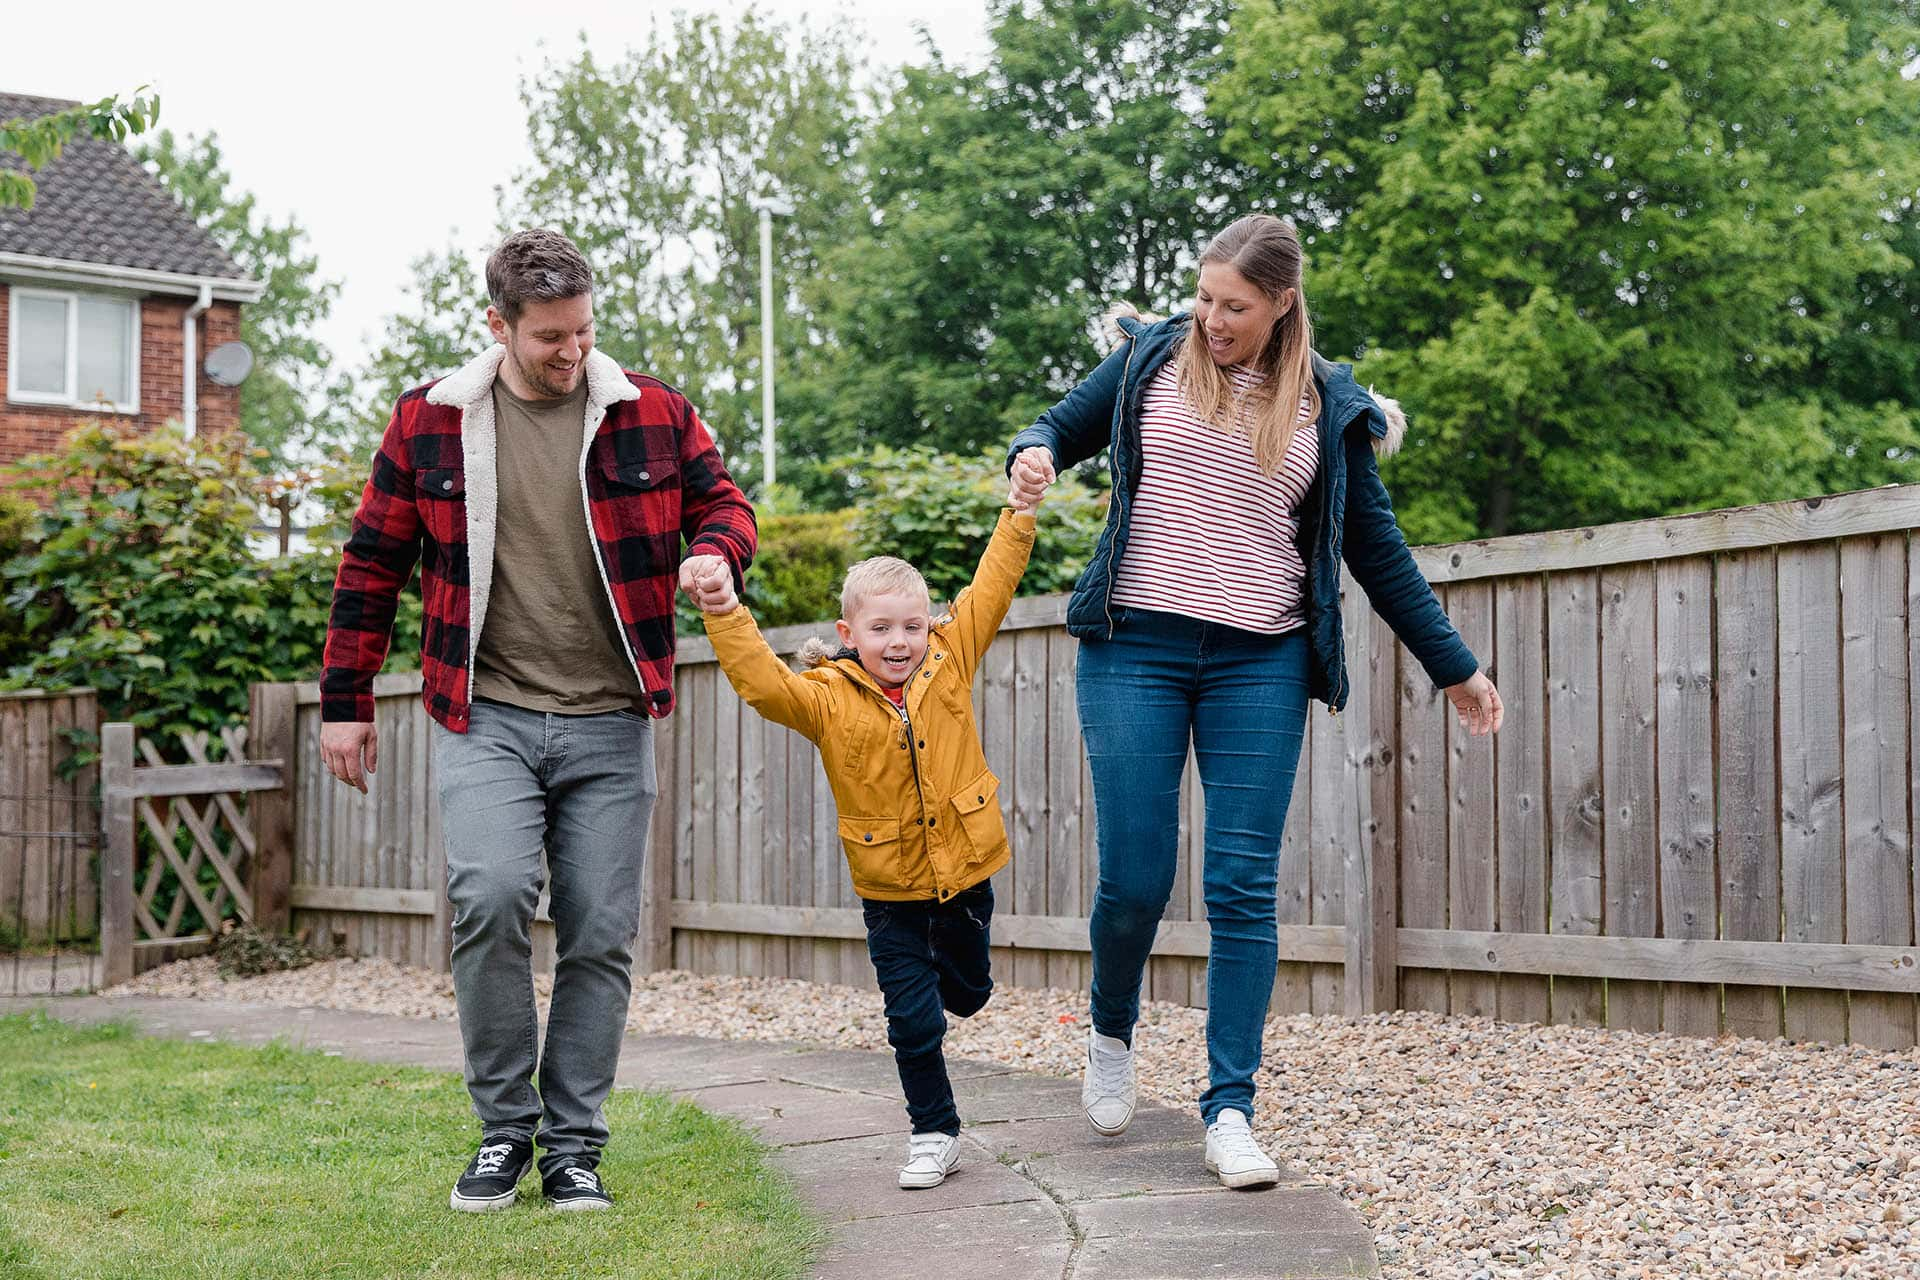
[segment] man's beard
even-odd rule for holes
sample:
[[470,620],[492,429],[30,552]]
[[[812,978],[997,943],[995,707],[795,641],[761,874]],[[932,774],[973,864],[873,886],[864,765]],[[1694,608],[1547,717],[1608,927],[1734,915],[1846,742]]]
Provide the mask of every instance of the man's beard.
[[570,394],[578,384],[584,360],[575,368],[573,383],[563,386],[556,383],[552,373],[543,362],[530,364],[515,355],[509,354],[526,385],[540,396],[555,399],[563,398]]

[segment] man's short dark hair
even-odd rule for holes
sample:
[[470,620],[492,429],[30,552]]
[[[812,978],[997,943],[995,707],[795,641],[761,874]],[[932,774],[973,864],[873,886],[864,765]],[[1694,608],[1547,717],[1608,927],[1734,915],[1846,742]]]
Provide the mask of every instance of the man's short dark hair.
[[584,257],[567,237],[551,229],[537,228],[517,232],[505,239],[488,258],[485,275],[491,303],[510,325],[517,322],[527,303],[575,298],[592,291],[592,274]]

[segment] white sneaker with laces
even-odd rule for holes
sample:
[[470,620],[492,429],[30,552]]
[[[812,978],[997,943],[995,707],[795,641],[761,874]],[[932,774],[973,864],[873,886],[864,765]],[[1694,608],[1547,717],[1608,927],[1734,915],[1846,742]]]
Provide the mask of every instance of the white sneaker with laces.
[[899,1172],[898,1185],[904,1189],[927,1189],[940,1185],[957,1166],[959,1158],[959,1138],[935,1131],[934,1133],[913,1133],[909,1139],[908,1159]]
[[1207,1129],[1205,1159],[1208,1170],[1216,1174],[1223,1186],[1240,1189],[1275,1185],[1279,1181],[1278,1166],[1259,1146],[1252,1135],[1246,1114],[1236,1109],[1229,1108],[1220,1112]]
[[1088,1059],[1083,1078],[1082,1106],[1091,1127],[1103,1136],[1115,1136],[1125,1131],[1134,1116],[1137,1098],[1137,1087],[1132,1048],[1125,1042],[1089,1029]]

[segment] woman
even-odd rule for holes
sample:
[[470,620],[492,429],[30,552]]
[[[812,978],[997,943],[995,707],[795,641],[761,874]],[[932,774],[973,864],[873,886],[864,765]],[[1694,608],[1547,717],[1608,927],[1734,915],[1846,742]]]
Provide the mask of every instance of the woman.
[[1192,314],[1147,324],[1132,314],[1117,321],[1125,341],[1087,379],[1012,441],[1009,474],[1019,500],[1036,501],[1062,468],[1110,447],[1114,492],[1104,533],[1068,604],[1068,630],[1078,637],[1077,704],[1094,786],[1101,872],[1092,913],[1092,1019],[1082,1104],[1095,1131],[1114,1136],[1128,1127],[1136,1100],[1133,1033],[1144,967],[1175,876],[1180,779],[1191,743],[1206,797],[1204,888],[1211,940],[1208,968],[1209,1087],[1200,1098],[1208,1167],[1230,1188],[1274,1185],[1279,1171],[1249,1130],[1263,1026],[1275,973],[1277,856],[1311,695],[1338,712],[1348,695],[1338,600],[1341,560],[1476,735],[1497,730],[1504,712],[1496,690],[1448,621],[1405,546],[1375,464],[1405,430],[1398,406],[1357,387],[1350,368],[1317,357],[1302,287],[1302,250],[1291,223],[1260,214],[1235,221],[1204,250]]

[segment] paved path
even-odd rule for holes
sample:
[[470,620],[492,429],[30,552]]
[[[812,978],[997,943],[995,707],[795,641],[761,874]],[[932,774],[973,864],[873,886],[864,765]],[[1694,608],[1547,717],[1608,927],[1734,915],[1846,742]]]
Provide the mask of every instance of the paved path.
[[[617,1084],[678,1093],[710,1112],[735,1116],[755,1128],[833,1232],[814,1274],[821,1280],[858,1280],[889,1275],[963,1270],[967,1280],[1311,1280],[1379,1274],[1369,1232],[1337,1194],[1283,1166],[1281,1186],[1260,1192],[1227,1192],[1203,1168],[1200,1124],[1191,1112],[1144,1105],[1124,1138],[1094,1136],[1078,1113],[1078,1082],[1032,1076],[993,1062],[950,1062],[967,1144],[959,1170],[939,1189],[905,1193],[893,1185],[905,1145],[905,1116],[889,1054],[639,1034],[625,1042]],[[462,1056],[453,1023],[313,1009],[144,998],[75,997],[55,1000],[0,999],[0,1014],[44,1007],[63,1020],[82,1022],[128,1017],[147,1033],[258,1044],[276,1040],[368,1060],[459,1072]]]

